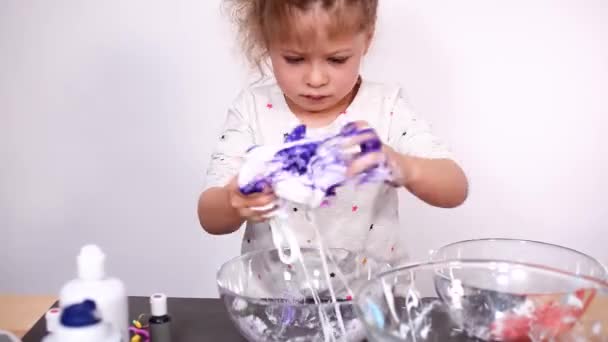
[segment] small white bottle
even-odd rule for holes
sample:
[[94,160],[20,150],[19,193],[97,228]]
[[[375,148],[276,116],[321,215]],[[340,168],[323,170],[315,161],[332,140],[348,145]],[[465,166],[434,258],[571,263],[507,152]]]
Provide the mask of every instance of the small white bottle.
[[46,328],[48,333],[53,333],[57,328],[60,324],[60,318],[61,312],[59,308],[53,308],[48,310],[45,314]]
[[123,342],[129,341],[128,320],[128,300],[125,286],[119,279],[107,277],[105,273],[105,255],[97,245],[85,245],[81,250],[77,258],[78,274],[78,278],[70,281],[64,285],[60,292],[59,303],[61,308],[74,304],[80,303],[87,299],[94,301],[99,312],[104,322],[108,322],[112,327],[112,329],[119,332]]

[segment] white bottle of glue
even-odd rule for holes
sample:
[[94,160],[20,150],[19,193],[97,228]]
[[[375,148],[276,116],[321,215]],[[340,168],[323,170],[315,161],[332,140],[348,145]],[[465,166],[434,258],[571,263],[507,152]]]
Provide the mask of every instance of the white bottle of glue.
[[108,322],[112,327],[112,329],[120,333],[122,342],[129,342],[128,319],[128,300],[124,284],[118,279],[105,276],[105,256],[101,249],[95,245],[85,245],[81,250],[77,258],[78,274],[78,278],[70,281],[64,285],[60,292],[59,303],[60,307],[62,308],[88,300],[94,301],[99,312],[104,322]]

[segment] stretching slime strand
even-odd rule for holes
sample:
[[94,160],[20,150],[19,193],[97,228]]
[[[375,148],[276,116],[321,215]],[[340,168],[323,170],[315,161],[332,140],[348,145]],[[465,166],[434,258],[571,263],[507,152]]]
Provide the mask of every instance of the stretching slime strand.
[[[328,318],[320,305],[322,300],[314,289],[302,256],[297,238],[288,223],[288,205],[293,204],[304,206],[306,213],[306,217],[314,228],[323,265],[323,269],[342,336],[346,336],[346,332],[330,277],[326,258],[333,262],[333,258],[324,243],[314,218],[315,211],[328,198],[336,196],[336,189],[349,183],[360,184],[372,182],[391,182],[390,171],[386,165],[380,164],[352,177],[347,177],[347,171],[352,160],[367,153],[380,151],[382,144],[378,138],[372,138],[362,142],[354,149],[345,149],[351,139],[359,135],[368,134],[373,131],[369,129],[359,129],[355,123],[349,123],[342,128],[339,133],[315,139],[306,136],[306,127],[302,125],[296,127],[285,139],[285,143],[279,146],[254,146],[247,151],[245,161],[239,174],[238,182],[240,190],[245,195],[262,192],[268,188],[272,189],[279,200],[278,208],[270,214],[269,219],[274,244],[278,251],[280,260],[286,264],[301,262],[315,304],[319,305],[319,314],[325,340],[334,340],[334,335]],[[336,267],[339,277],[352,299],[352,292],[340,270]]]

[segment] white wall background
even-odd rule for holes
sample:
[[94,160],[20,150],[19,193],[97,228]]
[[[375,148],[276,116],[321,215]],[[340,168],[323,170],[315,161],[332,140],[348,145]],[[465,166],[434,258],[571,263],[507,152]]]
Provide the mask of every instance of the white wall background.
[[[99,2],[68,1],[0,0],[0,292],[56,294],[60,286],[74,275],[74,258],[82,244],[95,241],[108,253],[110,272],[126,281],[131,294],[145,295],[160,290],[174,296],[216,296],[215,272],[221,263],[239,252],[240,234],[215,238],[202,233],[196,218],[196,201],[208,160],[227,105],[243,85],[246,76],[227,22],[219,10],[219,1],[108,0]],[[402,228],[409,234],[412,257],[424,258],[429,249],[458,239],[495,236],[537,239],[577,248],[608,262],[606,243],[608,145],[602,138],[608,126],[608,9],[603,0],[432,1],[428,0],[382,0],[377,40],[364,69],[367,77],[402,83],[417,111],[432,121],[437,132],[451,143],[471,178],[471,195],[466,205],[454,210],[433,209],[404,195]]]

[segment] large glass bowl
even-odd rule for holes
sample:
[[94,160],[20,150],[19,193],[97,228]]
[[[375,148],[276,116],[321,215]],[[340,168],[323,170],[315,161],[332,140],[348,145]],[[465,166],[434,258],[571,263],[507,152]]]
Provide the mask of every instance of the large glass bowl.
[[[217,276],[218,288],[231,319],[244,337],[251,341],[359,341],[365,338],[364,328],[354,311],[353,296],[363,284],[382,271],[390,269],[388,264],[378,262],[364,255],[341,249],[329,249],[329,256],[324,254],[328,268],[326,273],[322,261],[320,250],[311,248],[301,250],[303,263],[299,262],[289,265],[282,263],[276,249],[256,251],[248,253],[227,262],[219,270]],[[317,296],[315,300],[312,289]],[[349,288],[344,287],[345,281]]]
[[356,301],[357,311],[365,325],[370,341],[550,341],[608,341],[608,303],[606,282],[542,266],[522,263],[470,259],[433,262],[411,265],[391,270],[380,275],[362,287]]
[[479,259],[502,260],[536,264],[560,269],[574,274],[608,280],[608,272],[605,266],[593,257],[567,247],[537,241],[500,238],[465,240],[443,246],[431,254],[431,261],[437,261],[459,259]]

